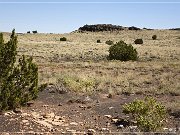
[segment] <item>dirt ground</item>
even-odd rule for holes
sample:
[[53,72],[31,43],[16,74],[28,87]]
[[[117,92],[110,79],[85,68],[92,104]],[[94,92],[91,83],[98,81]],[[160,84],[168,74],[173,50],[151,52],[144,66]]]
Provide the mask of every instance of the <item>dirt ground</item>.
[[[108,94],[98,93],[94,93],[90,95],[73,93],[74,92],[69,92],[61,94],[52,87],[54,86],[49,86],[47,89],[40,93],[38,99],[28,104],[30,106],[21,108],[18,113],[11,111],[6,112],[0,115],[0,122],[1,120],[0,131],[3,132],[10,132],[11,135],[14,132],[21,134],[64,134],[62,133],[71,134],[75,133],[78,134],[83,134],[87,133],[92,132],[96,134],[104,134],[106,133],[111,134],[115,134],[135,132],[140,132],[134,127],[123,121],[128,117],[122,113],[122,105],[129,102],[133,101],[135,98],[142,99],[146,96],[144,95],[116,95],[111,98],[108,97]],[[173,134],[177,134],[180,126],[179,116],[180,110],[171,110],[168,116],[167,123],[164,127],[164,130],[160,131],[164,134],[167,132]],[[175,100],[179,100],[180,96],[170,96],[161,95],[154,97],[159,101],[165,105],[166,103]],[[125,127],[121,127],[122,124]]]

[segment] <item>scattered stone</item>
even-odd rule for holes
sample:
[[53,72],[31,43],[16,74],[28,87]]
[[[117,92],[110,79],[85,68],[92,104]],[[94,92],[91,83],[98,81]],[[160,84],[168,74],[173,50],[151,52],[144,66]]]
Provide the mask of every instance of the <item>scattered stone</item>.
[[97,132],[93,129],[88,129],[87,133],[88,135],[92,135]]
[[22,117],[29,116],[30,116],[30,115],[26,113],[22,113],[21,115]]
[[87,95],[83,101],[83,103],[86,103],[84,104],[89,103],[93,102],[93,100],[88,96]]
[[67,132],[71,133],[73,133],[71,134],[76,133],[76,130],[72,130],[68,129]]
[[78,107],[80,108],[86,108],[86,107],[82,105],[80,106]]
[[22,120],[23,124],[24,123],[30,122],[27,120]]
[[62,106],[61,102],[60,104],[59,102],[58,106]]
[[137,130],[137,126],[129,126],[131,132],[135,132]]
[[48,107],[48,105],[43,105],[43,107]]
[[59,122],[53,121],[52,124],[56,126],[60,126],[65,123],[63,122]]
[[108,96],[108,98],[113,98],[113,94],[109,93]]
[[15,113],[22,113],[22,110],[19,108],[17,108],[12,111]]
[[110,108],[110,110],[114,108],[115,107],[108,107],[109,110]]
[[101,128],[101,131],[109,131],[109,129],[107,128]]
[[51,117],[50,116],[50,115],[46,113],[41,115],[44,116],[42,117],[46,119]]
[[112,116],[110,115],[103,115],[108,118],[112,118]]
[[59,120],[64,120],[63,117],[59,116],[55,116],[54,119],[54,121]]
[[70,125],[77,126],[78,124],[79,123],[73,122],[71,122]]
[[28,102],[26,103],[28,107],[33,107],[31,106],[35,103],[31,102]]
[[120,126],[118,125],[123,125],[125,127],[130,126],[130,121],[129,121],[125,119],[118,119],[118,121],[114,124],[118,127]]
[[120,119],[114,119],[116,118],[112,119],[112,122],[115,123]]
[[163,130],[168,131],[168,128],[163,128]]
[[91,106],[87,106],[87,109],[91,109],[93,107]]
[[124,126],[123,125],[119,125],[116,127],[120,128],[124,128]]
[[53,126],[52,125],[45,121],[34,121],[37,123],[48,128],[52,128]]

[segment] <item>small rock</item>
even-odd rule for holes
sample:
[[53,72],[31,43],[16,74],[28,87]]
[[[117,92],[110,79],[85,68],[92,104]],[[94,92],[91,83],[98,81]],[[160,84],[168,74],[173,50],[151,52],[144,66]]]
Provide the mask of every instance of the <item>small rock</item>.
[[163,130],[167,131],[169,129],[167,128],[163,128]]
[[30,107],[35,103],[32,102],[27,102],[27,106]]
[[48,107],[48,105],[43,105],[43,107]]
[[59,102],[58,106],[62,106],[61,102],[60,104]]
[[49,93],[55,93],[55,90],[49,90]]
[[137,128],[137,126],[129,126],[131,132],[134,132]]
[[55,122],[57,120],[64,120],[63,117],[59,116],[55,116],[54,118]]
[[77,125],[79,124],[75,122],[71,122],[70,125],[78,126]]
[[22,120],[23,123],[27,123],[29,121],[27,120]]
[[53,125],[58,126],[62,125],[64,122],[52,122]]
[[109,129],[107,128],[101,128],[101,131],[109,131]]
[[68,129],[67,132],[72,133],[76,133],[76,130],[72,130]]
[[83,103],[89,103],[93,101],[89,96],[86,96],[84,100],[83,99]]
[[42,115],[44,119],[45,118],[47,118],[45,119],[50,118],[49,114],[46,113]]
[[110,115],[103,115],[108,118],[112,118],[112,116]]
[[113,94],[108,94],[108,98],[113,98]]
[[92,106],[87,106],[87,110],[88,109],[92,108]]
[[78,107],[80,108],[86,108],[86,107],[82,105],[80,106]]
[[118,120],[119,119],[112,119],[112,122],[116,123]]
[[88,135],[92,135],[97,132],[93,129],[88,129],[87,133]]
[[22,110],[18,108],[17,108],[12,111],[15,113],[22,113]]
[[110,110],[114,108],[115,107],[108,107],[109,110],[110,108]]
[[123,125],[119,125],[116,127],[120,128],[124,128],[124,126]]

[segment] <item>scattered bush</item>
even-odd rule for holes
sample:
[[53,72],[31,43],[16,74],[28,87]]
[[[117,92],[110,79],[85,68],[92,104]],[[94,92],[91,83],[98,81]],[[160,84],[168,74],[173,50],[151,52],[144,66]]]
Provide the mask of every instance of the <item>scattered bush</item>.
[[109,45],[113,45],[113,41],[109,40],[105,42],[105,43]]
[[151,97],[146,97],[145,100],[135,100],[132,102],[123,106],[123,113],[127,114],[131,114],[134,121],[135,120],[137,123],[137,125],[140,130],[146,132],[155,131],[159,128],[162,127],[166,117],[166,111],[164,106],[163,106],[159,103],[157,103],[157,101]]
[[143,44],[143,40],[141,39],[137,39],[133,42],[136,44]]
[[154,40],[158,39],[157,38],[157,35],[153,35],[152,38]]
[[72,91],[79,92],[92,92],[94,90],[95,84],[95,80],[93,78],[85,77],[81,77],[74,75],[73,76],[67,75],[63,75],[60,79],[59,77],[58,84],[62,83],[64,87],[65,86],[68,89]]
[[101,41],[99,40],[97,40],[97,43],[101,43]]
[[66,37],[62,37],[61,39],[60,37],[60,41],[67,41],[67,38]]
[[138,56],[138,54],[136,50],[136,48],[135,50],[131,44],[129,44],[129,45],[122,41],[121,41],[119,42],[118,42],[110,47],[109,50],[109,59],[112,60],[112,59],[124,61],[133,60],[137,60],[138,58],[137,54]]
[[30,31],[27,31],[28,34],[30,34]]
[[0,34],[0,74],[1,72],[0,79],[0,111],[10,109],[14,109],[20,106],[21,105],[25,105],[28,101],[36,98],[38,93],[38,69],[37,65],[32,62],[32,57],[27,59],[23,55],[19,60],[17,64],[16,62],[17,48],[17,37],[15,34],[15,30],[13,30],[10,39],[7,43],[4,43],[3,36],[4,35]]
[[32,31],[33,34],[39,33],[37,31],[36,29],[36,31]]

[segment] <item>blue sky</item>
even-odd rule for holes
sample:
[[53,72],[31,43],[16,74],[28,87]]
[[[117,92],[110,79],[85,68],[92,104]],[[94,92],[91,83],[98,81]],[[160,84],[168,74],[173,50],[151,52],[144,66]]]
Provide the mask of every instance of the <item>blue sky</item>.
[[[16,32],[25,32],[35,30],[39,32],[51,33],[61,33],[70,32],[77,29],[81,26],[88,24],[114,24],[124,26],[132,26],[152,28],[160,28],[158,29],[167,28],[171,28],[180,27],[180,0],[123,0],[125,1],[119,0],[50,0],[0,0],[0,11],[1,15],[0,24],[0,31],[6,31],[10,32],[14,27],[16,30]],[[44,2],[52,2],[50,1],[57,2],[75,2],[73,3],[43,3]],[[112,2],[131,2],[133,3],[103,3],[104,2]],[[33,2],[40,2],[42,3],[16,3],[15,2]],[[172,1],[177,3],[163,3],[166,2],[172,2]],[[154,1],[160,3],[149,3]],[[97,1],[102,3],[92,3]],[[14,3],[2,3],[4,2],[12,2]],[[85,2],[83,3],[75,3],[76,2]],[[93,2],[91,3],[84,3],[86,2]],[[141,3],[135,3],[140,1]],[[144,2],[150,2],[148,3],[143,3]]]

